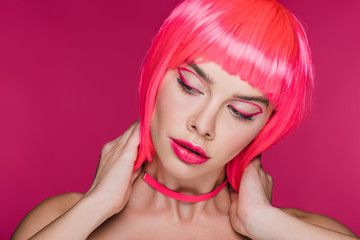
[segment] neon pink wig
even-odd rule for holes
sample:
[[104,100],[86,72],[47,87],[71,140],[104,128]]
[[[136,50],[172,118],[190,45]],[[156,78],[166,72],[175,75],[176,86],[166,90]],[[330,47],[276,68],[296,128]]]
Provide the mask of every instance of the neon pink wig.
[[214,62],[231,74],[236,75],[264,93],[274,105],[275,109],[271,117],[255,139],[227,164],[227,177],[233,188],[238,191],[242,172],[252,159],[280,139],[302,120],[310,103],[313,86],[313,73],[311,55],[306,35],[301,25],[294,15],[276,0],[186,0],[177,6],[163,24],[153,41],[143,65],[139,89],[140,93],[140,131],[141,137],[138,158],[135,164],[135,169],[139,168],[144,161],[150,161],[155,152],[150,133],[150,124],[159,86],[167,69],[174,68],[184,63],[189,63],[201,57],[206,61]]

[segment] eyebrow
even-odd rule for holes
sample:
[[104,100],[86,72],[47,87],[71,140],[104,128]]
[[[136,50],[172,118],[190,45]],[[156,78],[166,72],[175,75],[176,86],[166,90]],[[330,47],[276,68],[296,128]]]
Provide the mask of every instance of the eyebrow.
[[202,69],[198,67],[195,63],[191,62],[188,66],[189,66],[193,69],[195,70],[195,71],[199,76],[210,84],[213,84],[214,82],[209,75],[205,73]]
[[[235,95],[234,98],[247,101],[253,101],[265,104],[267,106],[269,105],[269,101],[266,97],[258,96],[247,96]],[[214,82],[211,77],[207,74],[193,62],[191,62],[188,66],[195,70],[195,71],[199,76],[210,84],[213,84]]]
[[241,100],[249,101],[253,101],[265,104],[267,107],[269,104],[269,100],[265,97],[245,96],[235,95],[234,97]]

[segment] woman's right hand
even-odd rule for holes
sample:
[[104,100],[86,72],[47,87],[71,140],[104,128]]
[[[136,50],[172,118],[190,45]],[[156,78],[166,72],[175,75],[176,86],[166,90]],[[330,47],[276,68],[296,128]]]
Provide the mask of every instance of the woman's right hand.
[[116,214],[122,210],[130,197],[131,189],[132,184],[141,172],[140,167],[137,171],[133,172],[134,163],[137,157],[137,151],[139,143],[139,120],[136,120],[121,136],[114,140],[105,144],[103,147],[97,169],[95,178],[91,187],[84,197],[92,197],[107,205],[108,209],[110,215]]
[[101,154],[94,181],[90,189],[85,195],[77,194],[65,194],[50,198],[42,202],[32,210],[21,222],[14,233],[12,239],[81,239],[85,239],[100,225],[108,218],[122,210],[130,197],[131,187],[136,178],[140,173],[142,169],[133,172],[134,163],[137,157],[137,151],[139,143],[139,121],[137,120],[120,137],[104,145]]

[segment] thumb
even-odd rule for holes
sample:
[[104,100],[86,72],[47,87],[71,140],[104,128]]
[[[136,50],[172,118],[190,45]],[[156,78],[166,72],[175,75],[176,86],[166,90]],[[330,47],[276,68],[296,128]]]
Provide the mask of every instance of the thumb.
[[131,176],[130,183],[133,184],[133,182],[137,179],[140,174],[141,176],[141,172],[142,168],[140,167],[135,171],[133,172]]
[[231,186],[230,189],[230,193],[231,203],[233,203],[237,201],[238,199],[238,194],[239,196],[238,192],[236,192]]

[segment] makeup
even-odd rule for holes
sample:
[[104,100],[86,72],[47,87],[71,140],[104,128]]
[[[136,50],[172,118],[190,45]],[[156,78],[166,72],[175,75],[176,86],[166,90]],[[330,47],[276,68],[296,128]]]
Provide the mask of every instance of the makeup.
[[249,116],[253,116],[258,114],[263,113],[262,108],[258,105],[252,102],[245,101],[241,100],[236,100],[235,102],[239,103],[237,104],[231,104],[232,107],[237,111],[245,115]]
[[190,70],[186,68],[182,67],[178,67],[177,69],[180,77],[183,82],[190,87],[194,89],[200,93],[203,92],[198,88],[194,86],[195,85],[189,83],[186,79],[183,73],[187,72],[192,74],[193,76],[197,78],[198,82],[201,83],[202,87],[206,86],[205,85],[201,79],[194,73]]
[[178,158],[185,162],[189,164],[202,164],[208,161],[210,157],[208,157],[203,149],[190,143],[190,142],[178,139],[176,139],[170,138],[170,142],[174,152],[176,154]]
[[217,194],[224,188],[228,181],[226,178],[225,182],[213,191],[206,194],[200,195],[188,195],[176,192],[167,188],[158,182],[154,179],[146,172],[145,172],[143,180],[156,190],[168,197],[175,199],[179,201],[188,202],[198,202],[207,200],[213,197]]

